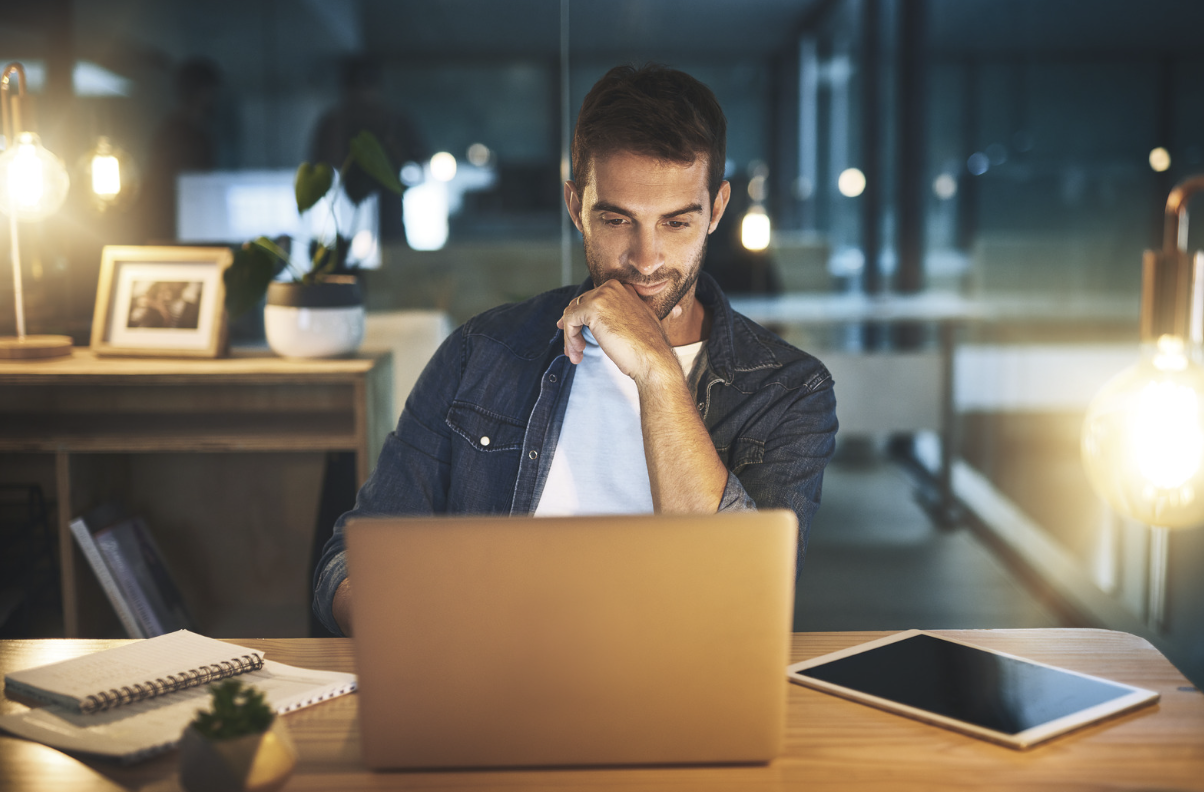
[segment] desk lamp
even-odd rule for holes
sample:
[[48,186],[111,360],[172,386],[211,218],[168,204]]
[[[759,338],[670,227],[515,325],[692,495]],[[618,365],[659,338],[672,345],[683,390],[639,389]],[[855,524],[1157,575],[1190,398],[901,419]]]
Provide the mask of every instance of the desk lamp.
[[1184,181],[1172,190],[1166,204],[1163,249],[1145,251],[1142,270],[1141,359],[1108,382],[1091,402],[1083,426],[1081,452],[1088,477],[1097,493],[1122,515],[1151,527],[1150,550],[1149,620],[1157,626],[1164,622],[1167,530],[1204,525],[1204,371],[1198,359],[1204,313],[1204,251],[1191,258],[1187,252],[1188,200],[1204,187],[1203,174]]
[[[19,359],[55,357],[71,354],[72,340],[68,336],[26,335],[18,231],[19,223],[41,220],[58,209],[65,199],[69,184],[69,177],[62,161],[43,147],[35,133],[22,127],[19,100],[25,97],[26,77],[22,64],[10,63],[0,74],[0,110],[3,116],[3,130],[6,149],[0,156],[0,211],[10,217],[11,261],[13,274],[17,337],[0,337],[0,358]],[[14,75],[19,78],[17,96],[11,96],[11,82]]]

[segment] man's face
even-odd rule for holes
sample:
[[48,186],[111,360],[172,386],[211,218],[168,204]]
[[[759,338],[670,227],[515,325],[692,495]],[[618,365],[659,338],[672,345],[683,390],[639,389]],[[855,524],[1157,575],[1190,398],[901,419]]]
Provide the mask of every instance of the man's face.
[[570,181],[565,188],[566,203],[577,227],[583,233],[588,267],[595,285],[614,279],[632,285],[659,319],[664,319],[683,298],[691,298],[705,253],[707,236],[715,229],[723,213],[731,189],[725,182],[713,202],[707,187],[707,162],[702,156],[689,166],[622,151],[593,161],[591,180],[582,191]]

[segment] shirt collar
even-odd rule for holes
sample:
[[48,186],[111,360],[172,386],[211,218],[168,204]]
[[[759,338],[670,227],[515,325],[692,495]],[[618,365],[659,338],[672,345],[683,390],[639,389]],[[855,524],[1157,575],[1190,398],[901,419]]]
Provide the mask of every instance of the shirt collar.
[[725,382],[731,382],[735,347],[733,335],[734,315],[728,299],[712,276],[705,272],[700,272],[697,284],[696,297],[703,306],[711,310],[712,316],[711,331],[705,348],[707,353],[708,363]]

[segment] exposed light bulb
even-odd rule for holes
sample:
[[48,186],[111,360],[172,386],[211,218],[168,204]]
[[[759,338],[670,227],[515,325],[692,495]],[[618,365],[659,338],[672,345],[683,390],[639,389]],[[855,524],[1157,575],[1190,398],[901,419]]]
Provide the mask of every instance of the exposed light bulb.
[[121,181],[120,166],[117,158],[112,155],[105,155],[97,153],[92,159],[91,167],[92,185],[93,192],[98,196],[104,198],[112,198],[121,192]]
[[1138,395],[1137,407],[1132,416],[1129,439],[1140,474],[1152,487],[1165,490],[1181,489],[1200,469],[1204,438],[1201,432],[1199,397],[1191,387],[1171,381],[1151,381],[1146,384]]
[[30,211],[36,208],[45,193],[45,183],[43,163],[38,158],[35,146],[30,143],[24,142],[18,144],[16,154],[8,170],[8,190],[13,202],[19,211]]
[[[1204,251],[1190,258],[1187,252],[1188,201],[1204,189],[1204,174],[1186,179],[1172,189],[1166,202],[1163,249],[1145,251],[1142,262],[1141,359],[1108,382],[1090,403],[1083,425],[1081,454],[1092,488],[1114,509],[1129,518],[1158,529],[1204,526],[1204,370],[1198,358],[1204,338]],[[1159,624],[1165,615],[1165,536],[1159,554],[1151,557],[1150,620]]]
[[90,186],[93,207],[101,212],[127,208],[133,204],[140,187],[140,175],[134,160],[123,150],[112,143],[108,137],[101,136],[94,147],[83,156],[77,165],[78,171],[84,182]]
[[1085,419],[1082,440],[1082,456],[1088,477],[1095,489],[1115,510],[1141,523],[1171,528],[1195,527],[1204,523],[1204,398],[1204,370],[1187,354],[1182,339],[1164,334],[1155,345],[1146,345],[1140,362],[1114,377],[1091,402]]
[[17,138],[16,143],[0,156],[0,211],[7,215],[15,214],[18,220],[33,221],[42,219],[58,209],[65,199],[70,181],[66,169],[61,160],[43,147],[35,134],[23,131]]

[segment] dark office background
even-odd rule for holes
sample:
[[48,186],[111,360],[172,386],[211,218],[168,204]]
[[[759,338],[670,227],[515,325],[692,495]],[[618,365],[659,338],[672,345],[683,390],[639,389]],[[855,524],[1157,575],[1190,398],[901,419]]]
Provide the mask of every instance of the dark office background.
[[[105,133],[147,170],[153,132],[173,107],[172,73],[186,58],[207,57],[219,66],[222,79],[210,126],[219,170],[288,169],[307,157],[316,119],[338,99],[340,63],[364,54],[380,61],[383,101],[412,120],[430,151],[449,151],[461,161],[474,142],[490,148],[494,186],[466,195],[444,250],[421,254],[399,243],[385,245],[383,267],[368,278],[370,308],[441,307],[459,321],[490,305],[536,293],[561,282],[562,32],[567,32],[570,113],[596,79],[615,63],[655,60],[689,71],[714,88],[729,117],[728,168],[742,208],[749,182],[764,176],[765,204],[777,235],[771,255],[748,263],[773,273],[733,287],[822,293],[852,291],[909,293],[932,289],[1039,306],[1023,318],[966,327],[963,341],[990,344],[1132,344],[1136,352],[1141,250],[1160,245],[1162,206],[1172,185],[1204,168],[1204,57],[1198,47],[1204,4],[1189,0],[630,0],[601,4],[547,0],[206,0],[44,0],[5,7],[0,25],[0,58],[40,65],[32,102],[43,139],[71,165]],[[1109,516],[1088,488],[1078,461],[1079,409],[963,412],[960,453],[1089,569],[1092,538]],[[66,332],[86,343],[102,244],[147,242],[139,211],[98,215],[75,193],[64,210],[27,238],[28,297],[31,332]],[[1204,531],[1172,535],[1168,643],[1198,676],[1204,668]],[[931,339],[864,332],[839,342],[870,347],[928,343]],[[838,190],[838,174],[855,166],[865,177],[865,191],[849,198]],[[72,80],[81,63],[97,70],[102,86],[81,92]],[[11,285],[0,277],[0,308],[12,303]],[[0,309],[0,333],[12,333],[11,311]],[[1156,171],[1155,149],[1165,149],[1170,166]],[[1192,228],[1191,249],[1204,246],[1204,232]],[[735,218],[719,231],[732,236]],[[585,272],[578,252],[573,273]]]

